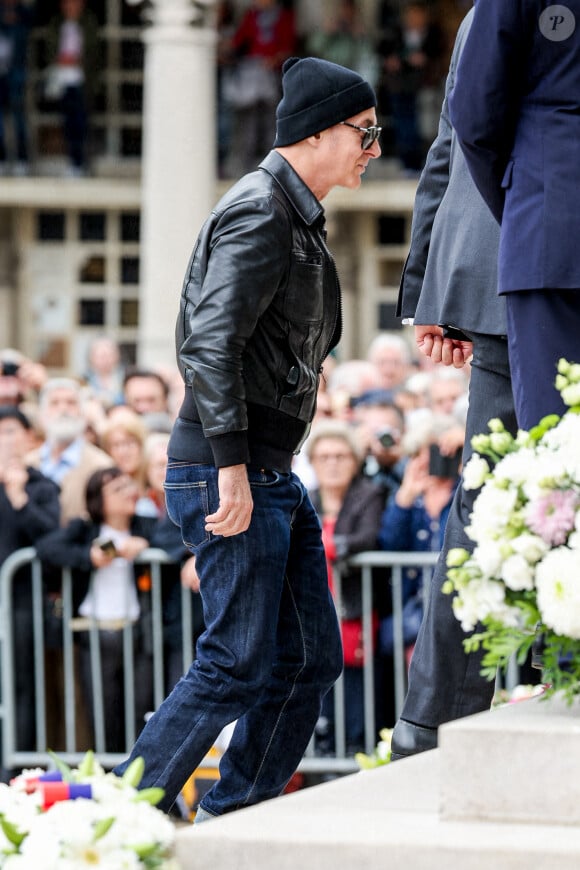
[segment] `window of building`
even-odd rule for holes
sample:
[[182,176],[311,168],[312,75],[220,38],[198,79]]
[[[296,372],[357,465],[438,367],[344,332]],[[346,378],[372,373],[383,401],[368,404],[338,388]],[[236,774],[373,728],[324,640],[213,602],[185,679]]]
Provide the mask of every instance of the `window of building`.
[[[91,86],[90,139],[91,171],[98,175],[116,174],[141,156],[142,103],[144,47],[142,42],[143,20],[143,5],[133,6],[121,0],[90,0],[87,6],[97,19],[99,68],[93,71]],[[58,104],[47,100],[45,89],[46,70],[52,61],[48,47],[51,22],[59,13],[59,0],[45,0],[36,4],[35,23],[30,40],[29,111],[30,137],[33,163],[42,172],[57,173],[66,157]]]

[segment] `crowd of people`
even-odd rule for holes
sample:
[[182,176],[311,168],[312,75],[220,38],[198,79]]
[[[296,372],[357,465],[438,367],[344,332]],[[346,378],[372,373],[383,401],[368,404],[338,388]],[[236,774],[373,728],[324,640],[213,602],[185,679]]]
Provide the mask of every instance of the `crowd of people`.
[[279,0],[254,0],[240,18],[236,15],[237,7],[231,0],[226,0],[218,6],[218,132],[220,173],[228,177],[236,177],[252,168],[267,152],[273,140],[274,109],[280,97],[280,70],[284,60],[293,55],[308,55],[323,58],[359,72],[378,91],[378,111],[384,130],[382,141],[383,156],[395,159],[403,172],[412,175],[421,170],[429,144],[436,132],[444,78],[454,31],[447,31],[448,19],[464,15],[466,6],[459,0],[451,4],[414,0],[385,0],[377,4],[374,24],[370,27],[364,20],[360,5],[354,0],[340,0],[320,26],[307,33],[301,33],[290,3]]
[[[85,630],[77,631],[79,673],[89,746],[92,738],[92,685],[88,627],[92,618],[100,624],[107,750],[124,750],[122,626],[128,621],[137,626],[148,611],[148,587],[141,582],[145,568],[133,561],[147,546],[164,549],[174,563],[163,568],[163,620],[165,687],[167,693],[182,675],[181,630],[181,585],[192,589],[195,639],[204,628],[194,558],[183,543],[179,528],[167,517],[163,485],[167,463],[167,441],[184,389],[172,372],[124,367],[115,341],[101,336],[91,346],[85,372],[76,377],[52,377],[45,368],[12,349],[0,350],[0,565],[14,550],[33,545],[44,565],[45,613],[53,611],[60,588],[60,568],[73,569],[75,619],[85,620]],[[459,478],[456,462],[436,476],[429,469],[429,450],[455,457],[463,439],[467,379],[464,372],[427,370],[413,358],[405,337],[383,333],[372,344],[366,359],[339,362],[332,356],[327,359],[311,435],[295,461],[295,469],[308,488],[322,524],[330,587],[333,592],[333,568],[354,553],[371,550],[438,550],[449,501]],[[364,742],[362,624],[360,573],[352,570],[342,576],[340,605],[345,667],[347,751],[360,749]],[[30,747],[34,741],[34,699],[30,571],[23,567],[15,579],[14,620],[19,666],[17,676],[19,746]],[[377,728],[394,722],[391,597],[388,571],[375,571],[373,626],[375,655]],[[137,726],[152,707],[151,650],[144,641],[147,632],[135,631]],[[406,612],[415,611],[414,629],[407,624],[405,643],[410,654],[422,612],[422,574],[409,568],[403,581]],[[322,754],[334,752],[334,712],[331,692],[317,727],[317,750]]]
[[[178,634],[180,584],[201,595],[203,609],[194,662],[180,680],[180,664],[168,655],[167,689],[174,688],[143,729],[119,774],[138,756],[146,759],[147,785],[164,785],[163,808],[169,810],[181,788],[226,723],[237,722],[216,783],[205,796],[195,820],[202,822],[280,793],[295,770],[313,731],[319,753],[335,751],[332,688],[344,667],[347,750],[361,748],[364,728],[362,666],[372,650],[378,727],[392,723],[393,614],[388,571],[373,574],[371,645],[362,639],[360,578],[348,557],[369,550],[439,553],[423,619],[424,579],[410,556],[403,575],[403,637],[409,664],[409,691],[392,739],[392,761],[436,746],[439,723],[489,706],[490,685],[482,689],[477,659],[465,653],[456,633],[444,631],[453,610],[440,589],[448,550],[466,533],[470,502],[460,485],[461,463],[469,458],[471,439],[494,409],[511,424],[526,428],[539,416],[562,408],[553,385],[553,367],[561,352],[575,355],[574,329],[561,345],[559,324],[574,323],[577,309],[569,275],[558,269],[572,248],[549,260],[558,289],[537,290],[549,284],[537,261],[522,257],[513,237],[514,215],[522,199],[533,216],[541,172],[522,186],[513,161],[532,161],[539,127],[530,130],[526,87],[513,78],[513,44],[526,64],[533,92],[554,103],[560,78],[571,93],[576,80],[560,67],[538,79],[553,42],[566,42],[574,32],[574,14],[565,7],[539,16],[535,55],[524,39],[536,10],[514,10],[497,0],[468,12],[452,58],[438,133],[418,185],[410,252],[402,278],[399,312],[412,322],[421,360],[414,359],[404,336],[378,334],[364,359],[342,361],[334,355],[341,333],[340,286],[325,240],[322,201],[336,185],[356,189],[370,161],[381,156],[376,92],[359,72],[319,57],[287,57],[295,49],[291,9],[264,0],[253,3],[224,45],[224,62],[241,62],[258,95],[255,107],[273,110],[272,73],[282,62],[282,98],[277,105],[275,146],[257,171],[245,176],[222,198],[200,231],[183,286],[176,338],[180,371],[125,370],[115,345],[102,338],[85,377],[57,379],[13,350],[0,352],[0,560],[23,546],[33,545],[48,574],[66,566],[76,573],[74,615],[83,624],[77,645],[88,719],[96,674],[82,628],[98,624],[106,697],[108,749],[122,748],[120,629],[133,624],[139,679],[134,701],[141,720],[150,704],[150,639],[143,623],[149,589],[136,562],[148,545],[162,546],[174,562],[164,585],[168,635]],[[488,316],[469,326],[473,310],[464,294],[426,292],[445,245],[435,231],[440,206],[464,168],[453,157],[457,137],[476,187],[500,225],[499,288],[507,297],[505,312],[496,300],[495,258],[482,278]],[[423,3],[409,0],[380,56],[383,81],[390,81],[390,106],[414,171],[417,104],[405,90],[404,75],[422,79],[443,42]],[[12,611],[19,653],[19,736],[35,735],[30,713],[30,600],[25,567],[17,578]],[[457,244],[446,271],[465,274],[466,250]],[[543,326],[542,353],[530,361],[529,335]],[[357,30],[355,7],[345,2],[340,25]],[[523,150],[504,165],[513,144],[512,114]],[[535,217],[525,227],[531,240],[544,238]],[[476,193],[463,185],[461,208]],[[262,111],[246,113],[263,129]],[[448,202],[446,229],[456,206]],[[50,578],[43,593],[51,602]]]
[[[44,63],[39,71],[40,83],[34,95],[40,109],[55,112],[61,116],[63,145],[67,160],[66,174],[75,177],[85,175],[89,168],[89,120],[95,97],[99,73],[103,65],[103,52],[99,37],[99,22],[86,0],[61,0],[46,25],[46,38],[43,45]],[[0,173],[21,176],[30,173],[31,146],[26,106],[30,104],[29,86],[32,61],[32,36],[34,28],[44,23],[35,0],[0,0]]]
[[[435,133],[445,73],[456,25],[467,8],[464,0],[382,0],[377,6],[372,25],[364,18],[357,0],[342,0],[321,25],[306,33],[289,0],[253,0],[248,5],[224,0],[215,7],[218,38],[216,65],[218,164],[221,176],[235,178],[252,168],[270,149],[274,136],[274,111],[280,96],[280,74],[283,61],[291,56],[314,55],[358,71],[377,89],[379,114],[383,127],[383,155],[396,160],[402,171],[414,174],[420,170],[428,147]],[[22,175],[30,173],[31,154],[42,151],[42,142],[31,143],[26,108],[34,102],[39,110],[60,114],[67,175],[80,176],[90,172],[95,144],[91,135],[91,116],[102,95],[102,73],[107,52],[101,32],[103,23],[85,0],[61,0],[53,5],[55,14],[49,17],[35,0],[0,0],[0,173]],[[42,27],[47,31],[40,54],[34,50],[34,29]]]

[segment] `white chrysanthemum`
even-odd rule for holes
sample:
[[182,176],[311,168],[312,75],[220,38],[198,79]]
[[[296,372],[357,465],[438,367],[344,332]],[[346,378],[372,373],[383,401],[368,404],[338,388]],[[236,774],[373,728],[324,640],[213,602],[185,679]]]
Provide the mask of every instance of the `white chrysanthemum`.
[[536,567],[537,604],[544,623],[558,634],[580,640],[580,551],[561,546],[550,551]]
[[530,564],[534,564],[544,556],[548,550],[548,546],[540,536],[528,533],[524,533],[510,540],[510,545],[513,551],[523,556]]
[[503,533],[511,518],[517,502],[518,494],[515,488],[501,489],[494,485],[493,481],[488,481],[484,486],[475,502],[473,511],[470,517],[470,526],[466,528],[466,532],[471,539],[477,542],[494,538],[499,533]]
[[474,490],[478,489],[482,486],[489,471],[489,465],[485,459],[477,454],[473,454],[464,467],[462,472],[463,478],[463,487],[467,490]]
[[[46,870],[80,870],[84,867],[100,867],[109,870],[136,870],[141,866],[135,847],[156,846],[168,853],[174,842],[175,829],[167,817],[144,801],[119,803],[109,806],[92,801],[80,799],[56,804],[38,818],[30,834],[23,842],[22,855],[31,862],[29,866]],[[104,835],[95,840],[94,836],[95,824],[112,817],[114,822]]]
[[501,573],[501,578],[509,589],[516,591],[530,589],[534,587],[534,578],[533,569],[523,555],[516,553],[506,559],[502,566]]
[[54,804],[51,808],[38,817],[29,835],[24,841],[21,848],[22,854],[30,861],[39,860],[38,866],[45,868],[59,867],[62,859],[73,857],[78,861],[79,868],[92,864],[98,866],[102,855],[108,850],[103,837],[94,843],[94,827],[97,822],[107,819],[110,814],[105,807],[89,800],[79,799],[74,801],[65,801]]
[[137,801],[135,802],[127,802],[116,808],[116,822],[106,835],[108,842],[131,848],[148,844],[156,844],[166,851],[172,847],[175,836],[175,829],[168,817],[145,801]]
[[463,587],[452,603],[455,616],[461,623],[463,630],[467,632],[473,631],[477,623],[488,617],[492,617],[510,626],[518,625],[518,611],[508,606],[505,601],[505,588],[502,583],[482,578],[470,582],[467,586]]

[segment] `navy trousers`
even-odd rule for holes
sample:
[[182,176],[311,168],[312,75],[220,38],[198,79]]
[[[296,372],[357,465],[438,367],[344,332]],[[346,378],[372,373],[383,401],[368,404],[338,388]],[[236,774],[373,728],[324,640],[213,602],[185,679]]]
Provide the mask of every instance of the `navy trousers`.
[[563,414],[565,407],[554,385],[558,361],[562,356],[571,362],[580,362],[580,290],[550,290],[519,291],[505,295],[508,324],[508,340],[513,392],[519,427],[529,429],[538,423],[542,417],[552,413]]

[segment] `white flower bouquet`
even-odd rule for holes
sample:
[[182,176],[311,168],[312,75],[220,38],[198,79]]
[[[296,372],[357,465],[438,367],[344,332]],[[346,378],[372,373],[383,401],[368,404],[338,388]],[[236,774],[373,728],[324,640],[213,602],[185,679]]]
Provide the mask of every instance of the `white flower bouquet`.
[[162,789],[137,789],[143,773],[142,758],[133,762],[122,778],[105,772],[89,751],[78,769],[72,769],[54,757],[58,768],[47,772],[42,769],[27,770],[8,784],[0,784],[0,867],[9,870],[75,870],[98,867],[108,870],[177,870],[178,865],[172,856],[175,833],[174,826],[167,816],[154,807],[164,795]]
[[580,365],[560,360],[555,384],[568,408],[564,416],[550,415],[528,432],[520,430],[514,439],[498,419],[489,421],[489,434],[475,436],[471,441],[475,452],[465,467],[463,485],[468,489],[480,489],[466,532],[475,545],[472,553],[458,547],[449,551],[447,580],[443,591],[456,594],[451,605],[465,632],[481,629],[463,640],[467,653],[483,648],[482,674],[492,681],[498,668],[505,668],[514,653],[522,664],[539,633],[543,639],[543,668],[549,687],[546,696],[560,689],[569,701],[580,692]]

